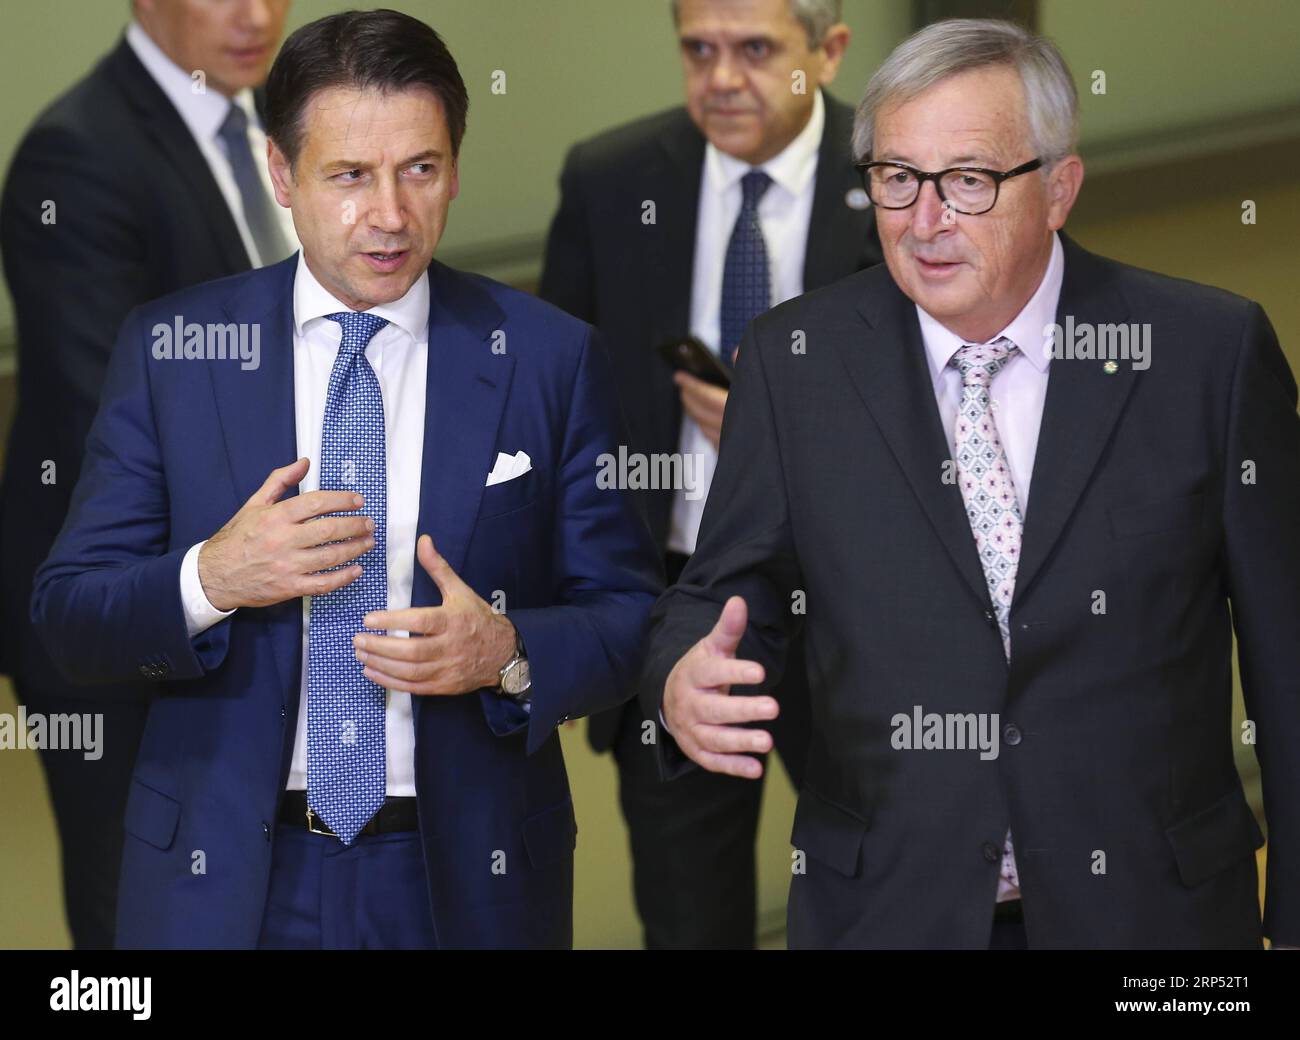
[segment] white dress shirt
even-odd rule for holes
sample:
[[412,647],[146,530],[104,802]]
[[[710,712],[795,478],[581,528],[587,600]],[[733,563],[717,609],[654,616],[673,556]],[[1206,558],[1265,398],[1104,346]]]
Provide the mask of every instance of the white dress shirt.
[[[824,98],[818,89],[807,125],[781,153],[755,168],[707,144],[701,176],[694,256],[690,332],[716,354],[720,354],[722,281],[728,244],[742,204],[741,180],[750,170],[763,170],[773,181],[759,202],[758,215],[768,257],[773,306],[803,293],[804,265],[818,160],[825,122]],[[687,498],[687,488],[675,489],[667,548],[688,555],[694,551],[707,495],[716,466],[717,453],[695,421],[683,414],[678,451],[696,456],[697,485]]]
[[[391,322],[372,337],[364,353],[378,379],[384,403],[387,486],[386,535],[388,610],[404,610],[411,606],[423,454],[430,297],[427,277],[420,277],[400,300],[371,308],[369,312]],[[312,465],[299,487],[300,494],[317,490],[323,420],[329,380],[342,337],[341,326],[322,315],[349,310],[316,280],[299,252],[294,288],[294,402],[298,457],[309,457]],[[387,797],[414,796],[414,728],[410,693],[388,691],[386,714]],[[199,543],[189,550],[182,563],[180,582],[189,633],[192,637],[233,612],[217,611],[205,597],[198,575]],[[310,597],[304,597],[300,702],[294,750],[286,790],[306,790]],[[287,464],[293,460],[277,460],[267,470]]]
[[[1017,316],[987,343],[1005,336],[1019,347],[995,376],[990,390],[995,422],[1007,457],[1023,519],[1027,513],[1028,498],[1048,380],[1049,355],[1042,346],[1051,339],[1043,331],[1054,323],[1064,272],[1063,250],[1058,235],[1054,235],[1049,262],[1037,290]],[[948,363],[966,341],[917,306],[917,313],[942,424],[950,447],[955,450],[954,429],[962,393],[962,378],[959,371]]]
[[[1063,250],[1058,235],[1054,235],[1050,259],[1039,286],[1024,307],[1008,325],[985,342],[990,343],[1005,336],[1018,347],[994,377],[990,388],[991,406],[1000,439],[1005,450],[1023,520],[1027,517],[1030,485],[1048,382],[1050,355],[1042,348],[1051,338],[1043,331],[1055,323],[1064,270]],[[954,428],[962,393],[962,374],[949,364],[955,352],[968,343],[918,306],[916,308],[940,416],[949,448],[955,452]],[[1016,898],[1020,892],[1003,877],[999,877],[997,901]]]
[[243,108],[248,118],[248,136],[255,163],[288,245],[292,248],[300,248],[290,211],[275,201],[266,160],[267,139],[255,107],[252,89],[245,88],[229,99],[213,88],[196,93],[191,73],[178,67],[136,22],[132,21],[125,32],[127,43],[174,107],[189,130],[212,173],[238,229],[252,267],[264,266],[244,214],[242,199],[227,156],[226,143],[218,136],[232,102]]

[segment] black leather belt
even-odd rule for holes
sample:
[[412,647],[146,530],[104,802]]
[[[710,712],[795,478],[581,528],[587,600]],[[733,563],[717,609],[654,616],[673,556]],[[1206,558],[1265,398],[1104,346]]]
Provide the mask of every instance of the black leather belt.
[[[389,797],[360,831],[358,836],[366,836],[398,832],[409,832],[418,830],[418,818],[415,797]],[[279,822],[283,824],[305,828],[314,833],[337,837],[313,810],[308,817],[307,792],[299,790],[285,791],[281,804]]]
[[1023,907],[1021,898],[1016,898],[995,903],[995,921],[1011,922],[1023,921]]

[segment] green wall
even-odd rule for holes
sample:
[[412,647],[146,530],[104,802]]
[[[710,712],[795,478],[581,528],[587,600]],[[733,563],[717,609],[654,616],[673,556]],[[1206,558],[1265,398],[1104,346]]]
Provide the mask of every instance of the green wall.
[[[1300,373],[1300,295],[1295,291],[1300,233],[1300,68],[1292,42],[1300,37],[1300,4],[1290,0],[1182,0],[1137,4],[1112,0],[1042,0],[1041,24],[1063,47],[1081,90],[1087,182],[1069,229],[1085,246],[1132,263],[1227,287],[1263,302],[1296,369]],[[540,242],[556,200],[556,179],[565,148],[576,139],[679,100],[680,80],[666,0],[390,0],[390,5],[424,18],[441,31],[459,60],[471,93],[470,127],[464,148],[462,186],[440,257],[505,278],[527,281],[537,272]],[[0,163],[7,166],[13,147],[38,110],[110,47],[125,23],[125,0],[46,0],[6,4],[0,14]],[[588,752],[580,725],[562,731],[579,818],[575,922],[579,946],[623,946],[637,943],[625,835],[618,815],[613,762]],[[0,790],[28,795],[0,800],[0,869],[0,911],[0,945],[63,945],[51,824],[46,810],[30,811],[41,792],[34,752],[0,755]],[[912,5],[905,0],[849,0],[844,7],[855,38],[834,90],[854,102],[872,69],[907,32]],[[781,924],[788,880],[793,794],[778,766],[767,783],[760,838],[760,899],[763,924]],[[296,0],[289,28],[350,5],[318,0]],[[0,354],[12,323],[8,295],[0,295]],[[1090,72],[1099,67],[1108,73],[1105,97],[1089,92]],[[507,93],[496,97],[487,89],[494,69],[507,72]],[[1243,199],[1257,201],[1258,224],[1240,223]],[[13,709],[0,686],[0,711]],[[1243,749],[1240,764],[1249,771],[1252,757]]]
[[[439,253],[441,259],[510,280],[528,280],[537,276],[541,242],[558,197],[557,180],[564,153],[572,142],[631,118],[680,102],[680,71],[667,0],[389,0],[385,4],[341,3],[336,0],[296,0],[290,10],[287,32],[327,14],[352,7],[389,6],[424,19],[441,33],[456,57],[470,92],[469,128],[462,154],[462,188]],[[0,12],[0,163],[6,170],[14,148],[37,113],[113,45],[128,19],[126,0],[47,0],[22,4],[9,1]],[[856,34],[835,89],[845,99],[855,102],[869,73],[906,30],[909,7],[906,0],[847,0],[846,15]],[[11,338],[12,307],[6,290],[0,294],[0,343]],[[494,71],[505,71],[505,94],[491,93]]]
[[[1073,72],[1079,92],[1083,142],[1094,151],[1131,146],[1152,135],[1162,138],[1188,136],[1188,129],[1254,123],[1263,115],[1293,118],[1300,103],[1300,4],[1293,0],[1165,0],[1158,2],[1127,0],[1040,0],[1039,30],[1057,40]],[[1092,92],[1092,71],[1106,73],[1105,95]]]

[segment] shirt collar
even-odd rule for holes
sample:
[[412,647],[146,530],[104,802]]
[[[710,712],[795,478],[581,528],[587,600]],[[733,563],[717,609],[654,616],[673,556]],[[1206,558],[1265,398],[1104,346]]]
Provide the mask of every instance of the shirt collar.
[[706,145],[705,166],[707,181],[711,189],[720,194],[738,183],[744,175],[756,169],[767,173],[774,183],[793,197],[798,197],[805,189],[815,174],[818,156],[825,124],[825,109],[821,90],[817,89],[812,113],[804,128],[778,155],[755,167],[716,148],[711,142]]
[[239,105],[248,117],[250,124],[260,125],[251,88],[245,88],[229,99],[213,88],[196,94],[190,73],[176,65],[134,19],[126,29],[126,39],[140,61],[177,111],[195,139],[199,141],[215,141],[232,102]]
[[[427,271],[397,300],[370,308],[367,312],[383,318],[411,336],[418,344],[427,338],[430,307],[430,295]],[[295,276],[293,297],[295,334],[302,338],[306,324],[329,314],[350,309],[330,293],[316,278],[306,263],[303,253],[299,251]]]
[[[1035,293],[1011,322],[986,342],[992,342],[1004,336],[1016,344],[1020,352],[1041,372],[1046,372],[1051,356],[1041,347],[1045,341],[1050,342],[1050,328],[1055,322],[1064,271],[1064,255],[1059,235],[1054,233],[1049,263]],[[933,383],[937,391],[944,372],[956,351],[968,343],[916,304],[916,309]]]

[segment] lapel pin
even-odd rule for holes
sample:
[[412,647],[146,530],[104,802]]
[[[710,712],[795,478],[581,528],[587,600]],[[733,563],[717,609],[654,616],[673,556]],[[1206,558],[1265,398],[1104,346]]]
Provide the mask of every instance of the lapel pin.
[[1107,360],[1103,366],[1103,370],[1106,374],[1111,375],[1117,373],[1119,366],[1114,360]]

